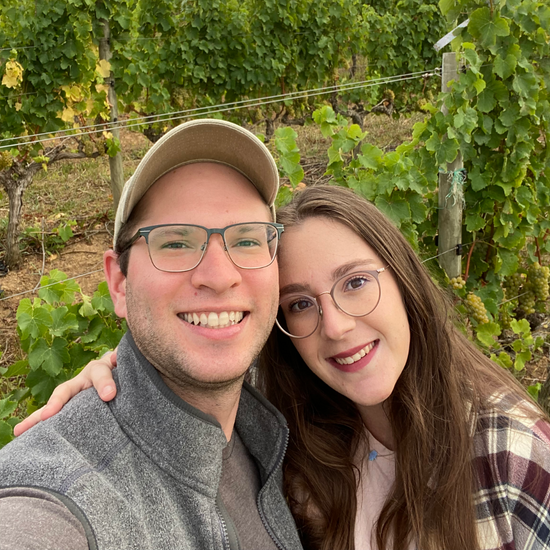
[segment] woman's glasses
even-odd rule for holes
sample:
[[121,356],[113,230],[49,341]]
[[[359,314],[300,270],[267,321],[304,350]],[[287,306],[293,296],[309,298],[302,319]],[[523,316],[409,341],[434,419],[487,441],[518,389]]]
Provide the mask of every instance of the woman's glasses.
[[381,295],[381,290],[378,275],[390,267],[386,267],[371,271],[361,271],[348,274],[337,280],[330,291],[323,292],[314,297],[304,294],[297,293],[283,296],[280,301],[276,322],[278,326],[284,333],[293,338],[305,338],[313,334],[319,325],[323,312],[318,299],[321,295],[330,294],[335,305],[342,312],[353,317],[361,317],[370,314],[378,305]]

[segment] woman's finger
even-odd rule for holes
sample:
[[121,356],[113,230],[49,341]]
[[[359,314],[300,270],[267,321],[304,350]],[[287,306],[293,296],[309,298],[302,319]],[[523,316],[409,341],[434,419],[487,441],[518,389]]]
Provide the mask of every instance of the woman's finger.
[[14,435],[17,436],[21,435],[23,433],[41,421],[41,415],[43,407],[42,407],[30,415],[21,422],[17,424],[14,428]]

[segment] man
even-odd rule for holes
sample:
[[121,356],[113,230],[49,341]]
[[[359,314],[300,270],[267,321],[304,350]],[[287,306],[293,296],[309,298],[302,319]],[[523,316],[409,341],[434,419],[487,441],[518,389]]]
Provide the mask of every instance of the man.
[[278,280],[275,256],[282,227],[273,223],[273,206],[278,186],[278,171],[268,150],[256,137],[235,124],[214,120],[200,120],[184,124],[168,133],[150,149],[125,187],[115,220],[114,250],[104,253],[105,273],[117,314],[127,319],[129,331],[118,348],[117,399],[105,405],[92,389],[76,397],[59,415],[37,426],[0,451],[0,549],[156,549],[301,549],[294,523],[281,490],[281,467],[288,435],[284,418],[242,379],[263,345],[274,322],[278,301]]

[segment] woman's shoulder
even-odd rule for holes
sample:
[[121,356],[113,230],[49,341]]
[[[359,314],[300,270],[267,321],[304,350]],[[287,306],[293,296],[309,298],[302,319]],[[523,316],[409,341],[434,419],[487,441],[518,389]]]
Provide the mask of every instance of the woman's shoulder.
[[514,394],[506,394],[492,397],[487,399],[482,409],[478,412],[474,437],[474,459],[489,459],[492,464],[500,469],[510,469],[510,464],[514,462],[514,469],[521,465],[520,470],[525,471],[530,465],[537,465],[537,469],[543,469],[550,473],[550,423],[544,413],[530,400]]

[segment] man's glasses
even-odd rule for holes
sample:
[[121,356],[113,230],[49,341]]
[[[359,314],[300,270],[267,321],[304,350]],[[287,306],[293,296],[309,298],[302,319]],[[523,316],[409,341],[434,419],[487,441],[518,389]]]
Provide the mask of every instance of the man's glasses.
[[337,280],[330,291],[323,292],[314,297],[298,293],[284,296],[280,301],[276,322],[279,328],[290,337],[299,339],[309,337],[316,331],[323,313],[322,308],[318,300],[321,295],[330,294],[335,305],[342,312],[353,317],[362,317],[372,313],[380,301],[381,291],[378,275],[387,270],[389,266],[371,271],[361,271],[348,274]]
[[161,271],[170,272],[184,272],[189,271],[197,267],[205,254],[211,235],[218,234],[222,237],[225,250],[233,263],[241,269],[259,269],[269,266],[274,260],[277,250],[280,237],[284,229],[283,225],[276,223],[251,222],[230,225],[224,228],[207,228],[202,226],[186,224],[173,224],[157,225],[140,228],[120,253],[131,247],[140,237],[144,237],[147,244],[150,258],[154,267]]

